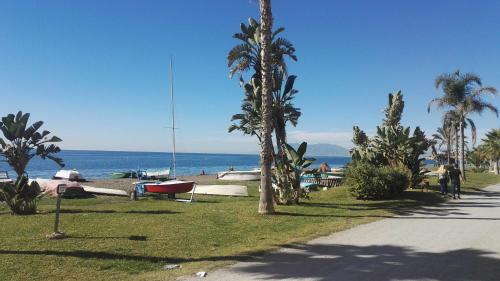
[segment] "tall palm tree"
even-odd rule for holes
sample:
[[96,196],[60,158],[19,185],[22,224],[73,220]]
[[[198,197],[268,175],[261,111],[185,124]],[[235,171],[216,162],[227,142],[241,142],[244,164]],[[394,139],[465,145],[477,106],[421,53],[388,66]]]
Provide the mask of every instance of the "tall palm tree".
[[[459,155],[459,127],[458,122],[459,124],[459,119],[458,115],[455,111],[451,110],[449,110],[444,114],[443,119],[443,127],[445,128],[449,128],[450,138],[450,145],[452,141],[454,144],[455,149],[450,148],[450,155],[452,150],[454,152],[454,156],[453,158],[455,163],[458,163]],[[451,161],[449,161],[449,164],[451,164]]]
[[498,129],[493,129],[486,134],[486,138],[484,139],[483,139],[485,154],[490,161],[493,167],[493,170],[496,175],[499,175],[500,148],[500,128]]
[[[451,110],[444,114],[443,119],[443,128],[447,128],[449,132],[450,138],[450,146],[452,141],[455,147],[454,152],[454,157],[455,163],[458,163],[460,151],[459,152],[460,140],[460,136],[459,132],[460,126],[459,127],[460,121],[462,119],[464,126],[465,130],[469,125],[471,129],[472,143],[472,148],[475,145],[477,132],[475,124],[472,119],[468,118],[461,118],[460,115],[457,111]],[[451,160],[447,163],[451,164]]]
[[[276,138],[276,145],[278,152],[274,159],[276,163],[286,163],[286,155],[283,150],[283,144],[286,143],[286,135],[285,124],[289,123],[295,126],[300,115],[300,110],[294,107],[291,101],[297,91],[288,86],[292,86],[296,76],[288,76],[286,58],[297,61],[293,44],[283,37],[279,37],[285,29],[281,27],[272,33],[271,38],[272,85],[273,107],[273,128]],[[233,37],[241,42],[230,50],[228,57],[228,66],[230,69],[230,77],[233,77],[235,73],[240,73],[240,84],[247,87],[243,78],[243,72],[250,70],[254,72],[250,80],[256,95],[261,95],[262,71],[261,54],[262,50],[261,29],[262,31],[261,23],[250,17],[248,26],[243,23],[240,26],[241,32],[234,34]],[[248,135],[249,130],[250,120],[242,120],[249,115],[243,113],[234,115],[231,121],[237,121],[241,124],[235,125],[231,125],[229,131],[239,130]],[[253,103],[248,103],[246,97],[242,106],[242,110],[249,110],[257,112],[261,109]],[[282,84],[286,81],[285,89],[282,92]],[[254,105],[253,110],[248,107],[249,105]],[[243,122],[244,127],[240,126]]]
[[261,0],[260,5],[261,33],[260,31],[261,47],[261,61],[262,93],[262,107],[261,156],[261,188],[258,212],[262,214],[274,214],[274,209],[272,191],[272,184],[271,180],[272,174],[271,166],[272,162],[272,76],[273,72],[272,51],[272,23],[271,0]]
[[[445,73],[438,76],[435,81],[435,85],[436,89],[442,88],[444,96],[431,100],[428,107],[429,112],[432,105],[436,104],[438,108],[452,107],[454,112],[458,115],[459,139],[459,164],[464,180],[466,179],[465,172],[465,134],[464,136],[465,124],[469,115],[473,113],[481,113],[486,110],[490,110],[498,116],[498,109],[492,104],[483,100],[483,96],[486,94],[496,95],[497,91],[495,87],[483,87],[480,77],[472,73],[463,74],[458,70],[453,73]],[[476,137],[473,136],[473,143]]]

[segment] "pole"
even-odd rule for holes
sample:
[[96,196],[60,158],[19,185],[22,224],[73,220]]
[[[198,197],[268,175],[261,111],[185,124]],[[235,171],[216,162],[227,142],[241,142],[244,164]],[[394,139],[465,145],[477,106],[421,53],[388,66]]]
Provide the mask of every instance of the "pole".
[[61,239],[65,238],[65,234],[59,231],[60,212],[61,198],[62,194],[64,193],[66,189],[66,185],[62,184],[61,184],[57,186],[57,193],[56,210],[55,215],[54,232],[51,234],[46,236],[49,240]]
[[170,83],[171,101],[172,121],[172,133],[173,149],[172,153],[173,165],[173,177],[175,180],[176,176],[176,158],[175,153],[176,155],[175,128],[175,121],[174,102],[174,98],[173,71],[173,59],[171,55],[170,66]]
[[61,194],[58,193],[56,207],[55,220],[54,229],[54,233],[60,233],[59,228],[59,220],[60,212],[61,198]]

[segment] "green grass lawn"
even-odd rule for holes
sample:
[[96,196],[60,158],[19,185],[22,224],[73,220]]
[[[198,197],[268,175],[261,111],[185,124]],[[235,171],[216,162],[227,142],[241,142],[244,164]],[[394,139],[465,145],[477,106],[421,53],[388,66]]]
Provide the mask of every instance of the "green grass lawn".
[[[44,236],[52,232],[54,218],[55,200],[43,199],[39,205],[40,214],[32,216],[11,216],[4,203],[0,203],[0,280],[169,280],[201,270],[211,270],[215,267],[235,262],[288,243],[305,241],[326,234],[397,214],[402,214],[423,204],[431,204],[443,200],[433,192],[407,191],[399,199],[388,201],[355,201],[343,187],[312,193],[311,199],[298,206],[279,206],[277,216],[262,216],[257,214],[258,199],[257,183],[250,183],[251,196],[247,198],[233,198],[210,196],[197,196],[197,202],[191,204],[148,198],[133,202],[125,198],[101,197],[90,199],[62,199],[61,229],[68,235],[67,239],[56,241],[48,241]],[[484,174],[469,174],[469,181],[463,188],[469,190],[500,182],[500,176]],[[182,269],[166,271],[161,268],[168,263],[182,264]]]

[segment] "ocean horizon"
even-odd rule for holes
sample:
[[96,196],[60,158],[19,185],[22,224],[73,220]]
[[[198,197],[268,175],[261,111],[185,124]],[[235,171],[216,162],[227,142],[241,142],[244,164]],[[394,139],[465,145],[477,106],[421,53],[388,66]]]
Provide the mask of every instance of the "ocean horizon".
[[[149,152],[127,151],[83,150],[63,150],[57,156],[62,158],[65,163],[64,169],[75,169],[81,172],[84,177],[88,179],[100,179],[109,178],[111,173],[115,172],[144,169],[156,169],[169,168],[173,166],[172,157],[172,152]],[[176,154],[176,168],[177,176],[181,176],[198,175],[203,171],[208,174],[216,174],[217,172],[226,171],[232,166],[236,170],[250,170],[259,167],[259,154],[198,153],[180,152]],[[26,172],[30,178],[50,178],[60,169],[59,166],[49,159],[43,160],[37,157],[31,160]],[[340,167],[350,162],[350,157],[340,157],[331,156],[327,157],[319,156],[315,156],[316,161],[311,167],[318,167],[321,163],[326,162],[332,167]],[[7,163],[2,159],[0,163],[0,170],[7,170],[13,178],[15,174]]]

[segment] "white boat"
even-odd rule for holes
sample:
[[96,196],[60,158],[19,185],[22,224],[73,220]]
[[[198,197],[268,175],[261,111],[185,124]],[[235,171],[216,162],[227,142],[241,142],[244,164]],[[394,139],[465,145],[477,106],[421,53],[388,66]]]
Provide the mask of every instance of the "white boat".
[[230,171],[222,172],[218,173],[218,179],[221,180],[242,181],[253,181],[260,180],[261,172],[260,170],[256,169],[257,170],[243,171]]
[[126,191],[117,189],[101,188],[83,185],[82,186],[83,190],[88,193],[98,195],[118,196],[123,196],[127,197],[128,195]]
[[[240,185],[197,185],[195,190],[194,191],[195,194],[214,195],[237,196],[245,197],[248,196],[248,190],[246,186]],[[190,193],[194,192],[192,190]]]
[[142,173],[142,177],[146,179],[168,179],[170,176],[170,169],[164,169],[160,170],[146,170]]
[[334,173],[343,173],[345,172],[345,168],[341,167],[339,168],[331,168],[331,172]]
[[54,175],[53,179],[58,179],[72,181],[85,181],[85,180],[79,171],[75,170],[60,170]]

